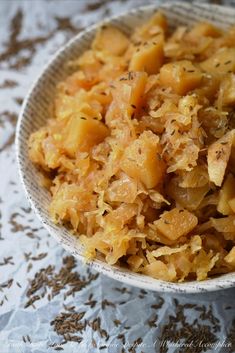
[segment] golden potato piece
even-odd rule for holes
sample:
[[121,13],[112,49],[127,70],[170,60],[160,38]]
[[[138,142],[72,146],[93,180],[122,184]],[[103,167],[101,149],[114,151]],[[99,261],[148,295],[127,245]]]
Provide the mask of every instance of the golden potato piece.
[[145,274],[154,278],[159,279],[170,281],[174,281],[176,277],[176,272],[174,267],[171,263],[169,266],[164,263],[164,262],[157,260],[147,265],[146,265],[142,271]]
[[200,70],[193,65],[189,60],[183,60],[172,63],[165,64],[160,70],[160,82],[163,86],[167,87],[171,87],[173,91],[180,95],[184,95],[191,90],[197,87],[200,83],[202,78],[202,74]]
[[104,26],[100,28],[100,29],[97,33],[95,38],[92,44],[92,49],[107,52],[113,55],[119,56],[123,54],[127,48],[129,44],[129,41],[125,34],[121,32],[118,28],[111,26]]
[[222,33],[222,31],[210,23],[205,22],[201,22],[199,23],[198,23],[192,28],[188,34],[188,37],[192,38],[204,36],[207,37],[207,36],[215,38],[219,37]]
[[144,71],[148,73],[149,74],[154,74],[158,73],[160,68],[163,63],[164,56],[163,47],[163,36],[159,36],[154,39],[150,41],[145,43],[139,47],[138,47],[136,51],[133,55],[130,62],[129,67],[130,71]]
[[223,74],[233,72],[235,72],[235,48],[222,48],[219,50],[209,58],[201,63],[200,62],[200,67],[205,71],[212,74]]
[[77,150],[84,151],[89,151],[94,145],[98,144],[104,140],[104,138],[108,136],[109,132],[108,128],[101,122],[95,119],[90,118],[78,115],[73,115],[70,119],[66,127],[65,136],[63,143],[63,147],[66,152],[70,157],[74,157],[77,151]]
[[115,81],[115,89],[113,89],[112,94],[114,99],[113,103],[115,103],[114,112],[109,112],[106,117],[107,122],[113,117],[108,114],[115,115],[115,110],[121,111],[121,113],[126,112],[129,117],[139,109],[142,105],[144,92],[147,81],[147,76],[146,72],[134,72],[130,71],[127,75],[122,75],[116,83]]
[[221,83],[220,88],[221,96],[223,105],[229,105],[234,106],[235,104],[235,76],[234,74],[230,74],[224,78]]
[[234,213],[230,206],[229,201],[235,197],[235,179],[233,175],[231,174],[229,174],[226,179],[219,193],[219,200],[217,208],[218,211],[224,215],[234,214],[232,213]]
[[120,167],[125,173],[131,177],[140,181],[148,188],[152,188],[161,182],[165,172],[165,163],[162,159],[161,155],[162,151],[158,136],[149,131],[145,131],[147,132],[142,133],[139,138],[135,140],[127,147],[125,151],[122,159],[120,163]]
[[164,34],[164,32],[166,32],[168,26],[167,24],[167,20],[164,14],[158,11],[150,18],[150,20],[139,28],[136,29],[131,39],[135,42],[143,41],[147,41],[151,39],[160,33],[160,34]]
[[230,251],[224,258],[225,261],[230,265],[235,266],[235,246],[233,246],[233,247]]
[[162,214],[160,219],[154,222],[155,225],[158,230],[166,237],[171,240],[175,240],[179,238],[184,235],[186,235],[193,229],[194,229],[198,222],[197,218],[195,215],[188,211],[183,209],[178,208],[174,208],[173,210],[167,211]]
[[233,146],[234,136],[235,130],[231,130],[225,135],[219,139],[209,146],[208,151],[207,161],[208,163],[208,172],[210,181],[214,182],[216,186],[221,186],[221,185],[223,181],[225,172],[229,159],[231,152],[232,144]]
[[139,257],[141,256],[136,255],[132,255],[128,257],[127,262],[131,269],[131,270],[136,272],[139,269],[143,262],[143,258]]
[[128,81],[125,81],[125,85],[129,84],[131,88],[128,105],[128,113],[131,115],[137,109],[141,106],[143,99],[144,92],[147,81],[147,74],[144,72],[138,72],[132,73],[131,71],[131,74],[128,74]]
[[168,26],[167,22],[167,18],[166,17],[162,12],[158,11],[150,18],[150,19],[148,23],[147,24],[151,30],[151,27],[158,26],[164,30],[165,31],[166,31]]

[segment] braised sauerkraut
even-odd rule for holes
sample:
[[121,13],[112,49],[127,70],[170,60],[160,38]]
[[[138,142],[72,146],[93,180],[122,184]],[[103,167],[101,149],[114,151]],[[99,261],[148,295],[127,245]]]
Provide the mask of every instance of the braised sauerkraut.
[[150,20],[128,37],[114,26],[108,25],[99,29],[89,49],[78,59],[68,63],[68,68],[74,72],[58,84],[54,104],[54,115],[48,119],[48,124],[32,134],[29,140],[29,157],[42,171],[44,184],[51,192],[50,214],[54,222],[67,225],[84,246],[84,254],[87,259],[102,258],[110,264],[125,266],[134,271],[167,281],[203,280],[210,276],[229,272],[235,270],[235,118],[234,114],[235,100],[235,26],[225,31],[209,23],[196,23],[193,28],[179,27],[172,33],[168,30],[167,20],[163,14],[158,12]]

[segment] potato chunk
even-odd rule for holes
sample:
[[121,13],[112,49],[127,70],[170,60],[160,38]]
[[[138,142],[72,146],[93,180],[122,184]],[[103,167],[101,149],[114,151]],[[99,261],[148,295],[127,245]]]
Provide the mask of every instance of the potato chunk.
[[115,27],[111,26],[104,26],[100,28],[100,29],[97,33],[95,38],[92,44],[92,49],[98,50],[100,51],[104,51],[116,56],[119,56],[123,54],[127,48],[129,44],[129,41],[125,34]]
[[133,73],[130,75],[129,83],[127,80],[124,85],[128,84],[131,88],[131,90],[128,105],[129,103],[128,110],[129,114],[131,115],[135,110],[139,108],[142,102],[145,88],[147,81],[147,76],[145,72],[136,72],[138,73]]
[[196,216],[185,209],[175,208],[173,210],[167,211],[162,214],[160,219],[154,222],[155,225],[158,230],[166,237],[171,240],[175,240],[181,237],[182,236],[187,234],[197,225],[198,221]]
[[217,38],[218,37],[222,34],[222,31],[210,23],[204,22],[199,22],[201,23],[197,23],[188,34],[188,35],[190,38],[201,37],[201,36]]
[[74,157],[78,149],[81,151],[89,151],[94,145],[98,144],[103,141],[106,136],[108,136],[109,132],[108,128],[101,122],[95,119],[89,118],[83,116],[77,115],[73,115],[70,119],[66,127],[65,132],[65,138],[63,142],[63,146],[65,151],[70,157]]
[[219,50],[209,58],[201,63],[200,66],[203,70],[209,73],[214,74],[223,74],[231,72],[235,72],[235,48],[222,48]]
[[221,186],[221,185],[223,181],[225,172],[230,156],[232,147],[234,142],[234,138],[235,130],[231,130],[225,135],[221,138],[219,139],[209,146],[208,151],[207,162],[208,160],[208,172],[210,181],[214,182],[216,186]]
[[157,38],[145,43],[139,47],[138,47],[136,52],[133,55],[130,62],[129,69],[133,71],[144,71],[148,73],[149,74],[157,74],[163,62],[164,57],[163,46],[163,38],[162,36],[158,36]]
[[162,85],[167,87],[171,87],[174,92],[181,95],[185,95],[189,91],[197,87],[200,83],[202,78],[202,74],[200,70],[193,65],[190,61],[186,60],[182,60],[177,62],[165,64],[160,70],[160,81]]
[[220,88],[220,92],[223,106],[224,105],[229,105],[234,106],[235,104],[235,76],[234,74],[230,74],[224,78],[221,83]]
[[136,29],[132,37],[133,41],[136,42],[143,41],[147,41],[151,39],[160,33],[162,33],[166,32],[168,26],[167,24],[167,20],[164,14],[158,11],[153,15],[147,23]]
[[219,200],[217,208],[218,211],[224,215],[234,214],[232,213],[234,213],[229,204],[229,201],[235,197],[235,179],[233,175],[231,174],[229,174],[226,179],[220,191],[219,196]]
[[235,266],[235,246],[233,246],[233,247],[230,251],[225,257],[224,260],[230,265]]
[[167,30],[168,24],[167,26],[167,21],[166,17],[162,12],[158,11],[153,15],[147,24],[147,25],[151,31],[151,27],[158,26],[164,30],[165,31]]
[[140,181],[148,188],[152,188],[161,182],[162,179],[165,172],[165,163],[162,159],[161,154],[162,150],[161,146],[159,142],[159,137],[148,130],[140,135],[138,139],[134,140],[126,149],[120,164],[121,169],[129,176]]
[[[147,76],[146,72],[134,72],[130,71],[129,73],[120,77],[118,81],[114,83],[115,87],[112,92],[113,98],[114,98],[114,102],[120,113],[126,112],[129,117],[134,113],[141,107],[143,99],[144,92],[147,81]],[[106,115],[106,121],[110,120],[109,114]]]
[[154,278],[159,279],[170,281],[174,281],[176,277],[176,272],[174,267],[171,263],[171,265],[167,265],[163,262],[158,260],[155,260],[155,261],[147,265],[146,265],[142,271],[144,274],[150,276]]

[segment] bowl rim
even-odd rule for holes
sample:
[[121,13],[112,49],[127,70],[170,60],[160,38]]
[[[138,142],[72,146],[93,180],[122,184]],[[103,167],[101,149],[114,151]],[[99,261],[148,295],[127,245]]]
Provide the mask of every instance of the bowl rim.
[[[46,71],[58,57],[74,44],[79,46],[79,42],[87,33],[92,32],[105,24],[112,23],[114,20],[123,19],[127,16],[134,16],[141,12],[145,12],[151,10],[155,11],[159,9],[168,9],[173,6],[182,5],[189,8],[198,4],[192,3],[188,3],[180,1],[168,2],[161,4],[153,4],[141,6],[130,10],[125,11],[117,15],[111,16],[89,26],[70,39],[66,44],[61,46],[42,67],[35,79],[33,81],[25,97],[19,114],[16,128],[15,143],[16,161],[20,182],[31,207],[42,224],[49,234],[53,236],[62,246],[66,250],[81,261],[84,262],[84,257],[71,250],[68,244],[60,242],[60,235],[47,224],[30,195],[30,191],[24,180],[25,171],[20,162],[20,137],[22,124],[24,120],[24,113],[33,92],[37,86],[40,79]],[[202,281],[182,282],[182,283],[159,280],[142,274],[135,273],[125,268],[110,265],[98,259],[95,259],[85,263],[91,268],[111,278],[128,285],[157,292],[188,293],[186,294],[201,293],[227,289],[235,286],[235,273],[230,273]],[[235,13],[234,9],[225,6],[203,3],[199,3],[200,8],[214,9],[219,10],[226,9],[230,9]],[[233,278],[226,278],[226,276],[233,274]]]

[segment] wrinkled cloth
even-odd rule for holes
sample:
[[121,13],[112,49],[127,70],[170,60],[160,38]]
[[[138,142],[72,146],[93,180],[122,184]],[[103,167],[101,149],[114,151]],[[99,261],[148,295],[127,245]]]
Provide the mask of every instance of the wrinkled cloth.
[[[45,230],[35,216],[26,199],[18,177],[14,147],[14,138],[17,118],[23,99],[32,83],[41,71],[43,66],[59,47],[66,43],[71,37],[87,26],[108,16],[145,4],[156,2],[135,0],[121,1],[50,0],[16,1],[1,0],[0,8],[0,188],[0,353],[26,352],[41,353],[58,351],[87,353],[100,352],[146,352],[235,352],[235,288],[214,293],[187,295],[179,295],[149,292],[125,285],[92,271],[86,266],[72,258]],[[66,272],[68,268],[73,277],[66,277]],[[71,327],[69,320],[76,323],[76,328]],[[235,1],[223,2],[235,6]],[[37,281],[42,283],[37,289]]]

